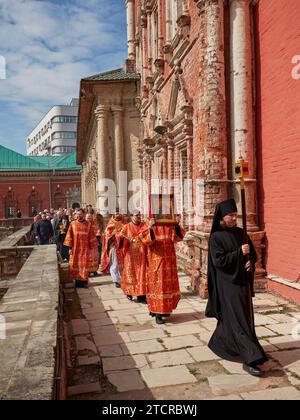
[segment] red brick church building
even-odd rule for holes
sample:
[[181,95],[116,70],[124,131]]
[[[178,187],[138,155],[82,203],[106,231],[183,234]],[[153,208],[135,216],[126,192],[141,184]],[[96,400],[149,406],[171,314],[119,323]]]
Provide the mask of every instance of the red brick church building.
[[81,167],[76,164],[76,157],[75,153],[67,156],[59,157],[48,156],[42,157],[25,156],[4,147],[0,145],[0,219],[16,217],[17,210],[21,210],[22,217],[31,217],[34,211],[40,212],[45,209],[57,209],[60,207],[73,207],[81,204],[81,177],[80,175]]
[[259,255],[256,288],[268,287],[300,301],[300,291],[295,284],[299,280],[300,264],[300,169],[300,122],[298,111],[300,96],[300,61],[299,38],[300,2],[279,0],[127,0],[128,56],[127,65],[141,75],[140,93],[136,101],[141,117],[139,160],[141,175],[148,183],[153,178],[178,180],[184,195],[184,179],[197,180],[201,188],[201,207],[197,201],[197,186],[192,185],[192,211],[181,207],[188,233],[185,243],[179,253],[180,261],[193,275],[194,286],[205,296],[207,286],[206,269],[208,238],[214,210],[216,203],[230,196],[234,196],[240,205],[238,183],[234,176],[233,166],[241,154],[249,165],[249,175],[246,180],[246,195],[248,214],[248,230],[254,241]]

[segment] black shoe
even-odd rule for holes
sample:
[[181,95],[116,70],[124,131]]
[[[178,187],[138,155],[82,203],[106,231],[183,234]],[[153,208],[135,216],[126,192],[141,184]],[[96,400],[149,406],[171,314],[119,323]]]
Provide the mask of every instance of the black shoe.
[[75,287],[78,288],[88,288],[88,283],[87,281],[77,280],[75,282]]
[[244,364],[243,366],[243,370],[250,374],[250,375],[258,377],[262,376],[262,372],[260,368],[258,366],[254,365],[253,366],[248,364]]
[[155,320],[156,318],[156,323],[159,324],[164,324],[165,322],[161,316],[160,315],[156,315]]
[[161,316],[165,318],[170,317],[170,314],[162,314]]
[[142,295],[144,296],[138,296],[137,299],[137,303],[141,303],[145,304],[147,303],[146,296]]
[[154,317],[156,314],[152,312],[149,312],[149,316]]
[[115,283],[115,287],[117,288],[121,288],[121,287],[120,283]]
[[131,301],[133,300],[133,297],[130,295],[126,295],[127,299]]

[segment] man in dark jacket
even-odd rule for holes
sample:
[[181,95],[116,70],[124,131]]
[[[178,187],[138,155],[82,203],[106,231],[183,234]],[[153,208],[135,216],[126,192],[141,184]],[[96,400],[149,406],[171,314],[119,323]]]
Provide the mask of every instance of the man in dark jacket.
[[54,226],[53,231],[54,229],[54,239],[57,246],[57,251],[59,251],[60,255],[63,260],[69,260],[69,248],[63,245],[70,224],[69,221],[68,217],[64,214],[63,210],[59,210],[57,213],[57,218],[55,219]]
[[53,229],[50,220],[47,220],[47,214],[43,212],[42,216],[42,220],[37,224],[36,231],[38,238],[38,243],[41,245],[48,245],[50,239],[53,235]]
[[209,242],[208,267],[208,282],[209,298],[205,316],[217,318],[218,325],[208,345],[211,350],[220,357],[227,360],[243,362],[244,370],[254,376],[261,376],[262,372],[258,366],[267,361],[268,359],[256,336],[254,324],[254,317],[252,299],[253,283],[256,254],[254,247],[248,236],[248,244],[243,244],[243,230],[237,227],[237,208],[234,199],[229,199],[217,205]]

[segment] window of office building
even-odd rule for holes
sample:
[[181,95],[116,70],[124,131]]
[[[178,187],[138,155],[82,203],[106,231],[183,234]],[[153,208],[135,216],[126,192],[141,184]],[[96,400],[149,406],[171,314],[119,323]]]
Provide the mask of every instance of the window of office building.
[[77,123],[77,117],[75,116],[54,116],[56,117],[52,118],[52,123]]
[[75,151],[75,147],[67,146],[61,146],[59,147],[54,147],[52,150],[52,154],[62,154],[71,153]]
[[52,134],[52,140],[55,139],[76,139],[76,132],[54,132],[56,133]]

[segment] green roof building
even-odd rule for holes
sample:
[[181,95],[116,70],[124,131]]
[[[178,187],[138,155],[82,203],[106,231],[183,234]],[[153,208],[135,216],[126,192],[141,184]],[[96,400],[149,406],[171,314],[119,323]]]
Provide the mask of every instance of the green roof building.
[[21,171],[36,171],[69,170],[76,170],[80,171],[81,168],[82,167],[76,164],[76,152],[73,152],[72,154],[64,156],[26,156],[0,145],[0,172]]
[[59,156],[26,156],[0,145],[0,219],[15,217],[18,209],[22,212],[22,217],[31,217],[35,211],[39,212],[45,209],[58,209],[60,206],[65,208],[72,207],[74,208],[81,204],[81,166],[76,164],[76,151],[69,155]]

